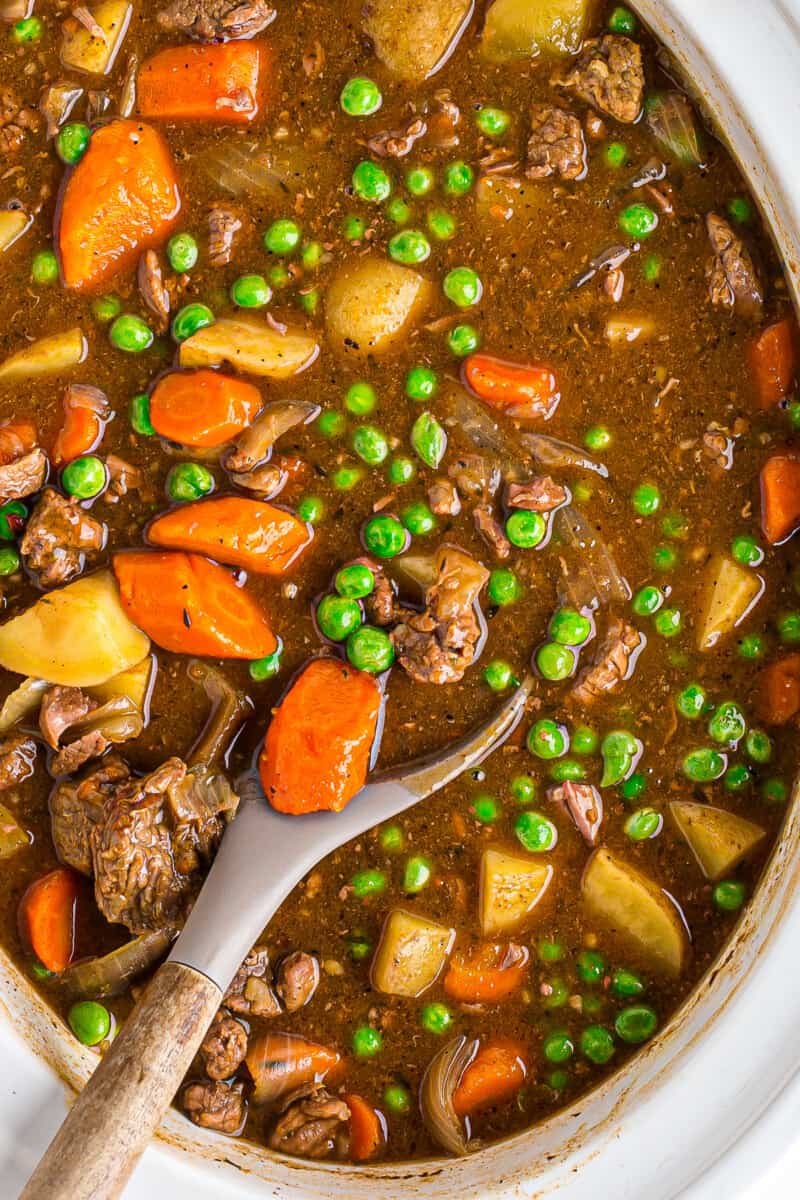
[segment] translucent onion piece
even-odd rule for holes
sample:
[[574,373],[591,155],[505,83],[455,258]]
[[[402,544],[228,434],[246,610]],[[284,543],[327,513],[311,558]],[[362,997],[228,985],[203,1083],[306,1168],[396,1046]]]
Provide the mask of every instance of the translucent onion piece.
[[10,857],[22,848],[30,845],[33,839],[5,805],[0,804],[0,860]]
[[579,510],[570,505],[557,510],[553,519],[553,532],[563,545],[561,560],[562,575],[560,589],[561,603],[569,602],[577,608],[603,606],[626,603],[630,596],[630,590],[608,547]]
[[605,479],[609,474],[607,467],[602,463],[586,455],[584,451],[572,444],[550,436],[534,433],[525,433],[520,436],[523,443],[530,451],[538,464],[549,469],[567,468],[588,471],[596,474]]
[[705,161],[703,141],[694,110],[686,97],[678,91],[670,91],[654,98],[647,114],[647,124],[656,139],[669,156],[685,165],[702,166]]
[[444,399],[444,408],[448,424],[457,425],[476,447],[495,456],[494,464],[500,470],[503,478],[515,480],[525,477],[528,468],[521,454],[518,442],[507,434],[487,412],[484,406],[461,388],[452,385]]
[[274,151],[259,147],[257,143],[226,140],[223,144],[202,155],[202,167],[212,181],[234,196],[263,195],[284,201],[288,189],[294,191],[300,186],[314,164],[317,153],[310,147],[286,146]]
[[469,1142],[465,1125],[456,1113],[453,1104],[453,1096],[463,1073],[477,1053],[480,1041],[461,1036],[446,1044],[431,1060],[423,1078],[420,1090],[420,1108],[424,1123],[434,1139],[451,1154],[462,1156],[469,1152]]
[[222,760],[239,727],[252,711],[252,704],[243,692],[233,688],[224,675],[211,665],[200,660],[193,660],[186,669],[191,680],[202,686],[211,705],[211,709],[205,726],[188,757],[189,765],[207,768]]
[[59,977],[59,984],[64,987],[70,996],[77,998],[107,998],[119,995],[126,991],[132,981],[155,965],[169,947],[170,937],[162,931],[153,931],[142,935],[104,956],[86,960],[68,967]]
[[283,400],[267,405],[253,423],[238,436],[232,449],[225,455],[224,466],[236,472],[247,472],[266,459],[278,438],[298,425],[307,423],[314,419],[320,411],[319,406],[307,401],[295,400]]
[[27,678],[15,689],[9,694],[0,709],[0,734],[4,734],[25,718],[35,713],[40,705],[42,695],[52,685],[46,680],[35,678]]

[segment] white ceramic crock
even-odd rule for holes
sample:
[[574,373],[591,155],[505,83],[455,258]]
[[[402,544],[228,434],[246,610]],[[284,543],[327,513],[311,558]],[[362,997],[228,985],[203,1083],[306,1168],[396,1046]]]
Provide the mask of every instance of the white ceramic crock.
[[[163,1123],[160,1141],[148,1151],[130,1191],[137,1196],[227,1200],[248,1195],[277,1200],[325,1200],[344,1194],[351,1200],[453,1200],[504,1200],[552,1197],[568,1200],[670,1200],[682,1193],[696,1200],[766,1194],[760,1183],[769,1164],[761,1156],[773,1153],[789,1130],[795,1138],[800,1062],[800,803],[796,794],[786,827],[755,900],[732,942],[667,1029],[618,1074],[584,1100],[535,1129],[463,1161],[442,1160],[369,1170],[306,1164],[273,1156],[233,1140],[206,1135],[173,1112]],[[636,7],[674,54],[731,145],[773,229],[796,299],[800,284],[800,0],[639,0]],[[0,957],[0,1063],[0,1197],[15,1196],[63,1114],[66,1088],[57,1077],[74,1084],[85,1078],[94,1059],[63,1032],[16,970]]]

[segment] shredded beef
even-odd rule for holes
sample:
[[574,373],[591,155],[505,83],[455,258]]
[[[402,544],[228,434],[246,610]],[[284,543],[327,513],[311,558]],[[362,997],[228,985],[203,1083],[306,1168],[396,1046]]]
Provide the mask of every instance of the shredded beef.
[[407,121],[404,127],[400,129],[384,131],[374,135],[368,139],[367,146],[373,154],[379,157],[389,157],[400,158],[409,154],[417,141],[427,133],[427,123],[420,117],[414,116]]
[[225,994],[223,1001],[226,1008],[233,1012],[248,1016],[267,1018],[278,1015],[281,1009],[272,987],[272,973],[266,948],[257,946],[250,951],[240,967]]
[[309,1002],[317,988],[320,976],[319,965],[315,957],[303,952],[295,952],[283,960],[278,968],[276,990],[286,1009],[290,1013],[299,1010]]
[[477,598],[490,573],[483,566],[459,550],[448,549],[443,556],[437,580],[426,591],[424,612],[410,614],[394,629],[391,635],[399,662],[415,681],[440,684],[459,681],[472,661],[482,632],[475,610]]
[[577,117],[562,108],[545,104],[534,104],[531,113],[531,132],[528,140],[526,174],[531,179],[541,179],[553,176],[568,180],[579,179],[584,175],[586,168],[586,149],[581,124]]
[[138,288],[145,305],[154,317],[157,332],[164,333],[169,326],[170,302],[170,295],[164,283],[162,271],[158,256],[155,250],[149,249],[142,254],[139,260],[137,275]]
[[431,510],[437,515],[457,516],[461,511],[461,502],[456,487],[449,479],[435,479],[428,489],[428,497]]
[[46,479],[48,468],[48,459],[42,450],[37,447],[9,463],[0,465],[0,502],[5,503],[11,500],[21,499],[37,492],[41,489]]
[[569,494],[564,486],[555,482],[550,476],[539,476],[523,483],[509,483],[506,488],[504,499],[507,507],[513,509],[521,509],[542,513],[549,512],[566,503]]
[[626,37],[610,34],[597,38],[588,39],[565,76],[555,81],[556,85],[573,92],[587,103],[623,123],[634,123],[641,113],[645,83],[640,46]]
[[589,845],[595,846],[603,818],[603,802],[600,792],[592,785],[567,781],[562,785],[548,789],[547,797],[570,816],[581,835]]
[[59,860],[88,876],[92,875],[91,830],[101,821],[105,802],[114,792],[118,785],[129,780],[130,772],[126,764],[118,758],[111,757],[82,780],[77,782],[65,780],[56,785],[50,797],[51,833]]
[[493,550],[497,558],[503,560],[509,557],[511,550],[511,545],[504,533],[502,527],[495,517],[492,508],[487,505],[478,505],[474,510],[473,516],[476,528],[479,533],[488,546]]
[[222,1080],[231,1077],[236,1071],[244,1059],[247,1051],[247,1033],[242,1024],[224,1011],[219,1010],[201,1045],[200,1054],[204,1062],[206,1074],[213,1080]]
[[635,654],[643,645],[642,637],[636,629],[616,618],[609,628],[606,638],[598,649],[594,663],[581,672],[571,692],[572,697],[580,703],[590,705],[602,695],[614,692],[627,677]]
[[344,1101],[332,1095],[323,1084],[310,1083],[290,1093],[281,1106],[278,1119],[269,1136],[269,1144],[272,1149],[308,1158],[319,1159],[335,1155],[343,1158],[348,1150],[350,1109]]
[[184,33],[198,40],[209,42],[253,37],[267,27],[275,17],[275,9],[265,0],[173,0],[166,8],[158,13],[156,19],[161,27],[171,32]]
[[0,739],[0,792],[7,790],[23,782],[33,774],[35,767],[37,748],[35,741],[30,737],[23,734],[10,734]]
[[236,213],[226,207],[216,206],[209,212],[209,258],[212,266],[223,266],[230,263],[236,236],[242,229],[242,221]]
[[237,1134],[245,1123],[246,1105],[243,1095],[243,1083],[239,1082],[229,1085],[221,1081],[189,1083],[183,1090],[181,1101],[183,1109],[192,1122],[204,1128],[228,1134]]
[[34,109],[20,105],[13,92],[3,87],[0,91],[0,155],[6,157],[18,152],[29,134],[37,131],[41,124],[40,114]]
[[85,732],[66,746],[62,746],[63,735],[74,725],[80,722],[98,707],[97,703],[79,688],[57,685],[48,689],[43,696],[39,716],[40,728],[46,743],[58,752],[49,766],[53,775],[71,774],[92,757],[97,757],[107,749],[109,742],[98,729]]
[[706,225],[713,254],[706,267],[709,295],[712,305],[726,309],[748,319],[759,319],[763,306],[763,288],[750,253],[728,222],[714,213],[709,213],[706,218]]
[[44,589],[68,582],[83,570],[87,555],[100,550],[105,542],[105,527],[95,520],[76,503],[65,498],[51,488],[46,488],[31,515],[19,549],[28,569],[37,576],[39,585]]

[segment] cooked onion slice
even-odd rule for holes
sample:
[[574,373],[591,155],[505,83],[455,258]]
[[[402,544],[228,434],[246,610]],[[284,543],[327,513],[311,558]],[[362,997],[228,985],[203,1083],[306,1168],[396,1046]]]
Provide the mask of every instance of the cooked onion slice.
[[425,1124],[433,1138],[449,1153],[460,1156],[467,1154],[470,1149],[467,1125],[456,1114],[453,1103],[453,1097],[463,1072],[476,1055],[479,1045],[478,1039],[471,1039],[461,1036],[447,1043],[434,1057],[429,1064],[422,1081],[420,1092],[420,1109]]

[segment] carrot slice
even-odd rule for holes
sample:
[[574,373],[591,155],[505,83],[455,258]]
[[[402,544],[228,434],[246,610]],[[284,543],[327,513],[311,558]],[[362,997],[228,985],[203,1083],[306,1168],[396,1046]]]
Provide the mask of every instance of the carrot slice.
[[236,584],[230,572],[200,555],[175,552],[128,551],[113,556],[113,566],[119,585],[122,604],[129,618],[159,646],[171,652],[219,658],[258,659],[272,654],[278,643],[263,612],[249,592]]
[[453,1106],[456,1114],[462,1117],[509,1100],[517,1093],[524,1083],[528,1075],[527,1051],[524,1045],[510,1038],[496,1037],[482,1045],[476,1056],[463,1073],[453,1095]]
[[0,425],[0,465],[6,465],[15,461],[32,450],[37,445],[37,429],[33,423],[23,419],[18,420],[10,420]]
[[270,1103],[305,1083],[325,1080],[332,1081],[340,1072],[342,1061],[341,1055],[335,1050],[327,1046],[308,1041],[300,1036],[277,1032],[272,1032],[250,1039],[245,1062],[255,1084],[254,1101],[258,1104]]
[[765,668],[760,672],[756,705],[759,719],[766,723],[781,725],[786,723],[800,712],[800,654],[796,653],[787,656]]
[[60,867],[33,882],[24,893],[19,906],[18,921],[21,938],[48,970],[58,973],[63,972],[73,959],[76,943],[76,911],[81,882],[80,876],[70,868]]
[[57,233],[63,281],[68,288],[92,290],[101,287],[111,276],[134,265],[142,250],[160,244],[173,226],[181,206],[174,164],[166,144],[158,131],[134,120],[118,119],[95,130],[86,153],[67,178],[61,197]]
[[771,545],[785,541],[800,525],[800,458],[792,454],[775,454],[768,459],[762,468],[760,475],[761,503],[761,521],[764,534]]
[[227,496],[182,505],[156,518],[149,527],[147,533],[148,540],[156,545],[196,552],[252,572],[280,576],[295,561],[313,537],[307,525],[291,513],[264,502],[233,496]]
[[67,463],[95,449],[102,439],[109,414],[109,406],[103,393],[94,388],[76,385],[66,389],[63,401],[64,419],[53,446],[52,459],[56,466]]
[[528,973],[529,954],[524,947],[511,947],[483,942],[468,954],[457,953],[452,956],[443,984],[445,992],[453,999],[462,1003],[499,1003],[509,998],[523,985]]
[[797,374],[798,360],[797,347],[798,337],[797,322],[790,316],[763,329],[749,345],[747,357],[754,387],[759,405],[762,409],[768,409],[781,401],[791,390]]
[[353,1093],[345,1093],[342,1098],[349,1108],[351,1113],[349,1125],[350,1141],[350,1158],[357,1163],[375,1158],[386,1143],[387,1129],[384,1116],[360,1095]]
[[246,125],[255,119],[263,104],[263,78],[269,51],[263,43],[242,40],[208,45],[185,45],[165,48],[144,61],[138,75],[138,112],[145,117],[172,120],[198,120],[220,124]]
[[260,776],[268,801],[279,811],[295,814],[324,810],[340,811],[365,783],[381,708],[381,691],[373,677],[333,658],[319,658],[311,661],[284,697],[269,726],[259,761]]
[[159,434],[173,441],[193,447],[212,448],[225,444],[250,424],[263,406],[263,398],[257,387],[239,378],[208,369],[193,371],[176,371],[163,376],[155,386],[150,399],[150,415],[153,426]]
[[463,366],[464,381],[476,395],[491,406],[519,419],[548,419],[554,412],[561,398],[557,378],[550,368],[543,366],[521,364],[496,358],[486,354],[478,353],[467,357]]

